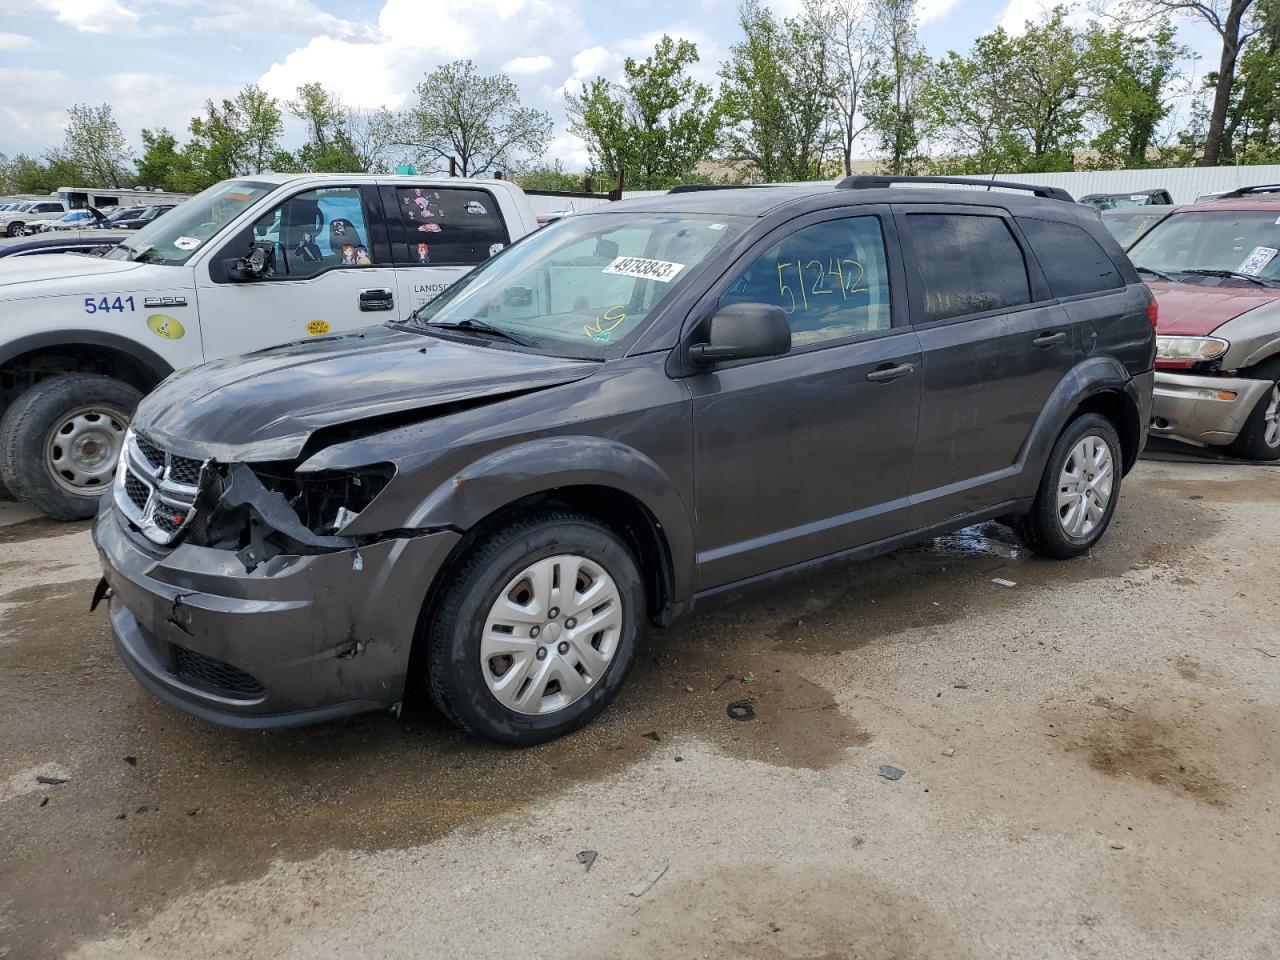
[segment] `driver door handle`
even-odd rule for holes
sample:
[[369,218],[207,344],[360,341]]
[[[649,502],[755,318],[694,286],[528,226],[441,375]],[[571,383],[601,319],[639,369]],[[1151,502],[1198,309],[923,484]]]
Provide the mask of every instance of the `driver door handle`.
[[392,310],[394,306],[393,290],[387,288],[366,288],[358,290],[358,302],[360,311],[367,312]]
[[1036,337],[1032,342],[1038,347],[1046,349],[1063,343],[1067,338],[1067,333],[1060,331],[1056,332],[1045,332]]
[[910,375],[915,372],[915,364],[908,362],[889,366],[883,365],[868,373],[866,379],[872,382],[890,382]]

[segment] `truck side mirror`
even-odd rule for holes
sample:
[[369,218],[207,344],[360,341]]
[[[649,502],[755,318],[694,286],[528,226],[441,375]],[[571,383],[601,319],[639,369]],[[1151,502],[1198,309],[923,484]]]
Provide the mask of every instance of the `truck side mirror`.
[[272,273],[274,264],[274,243],[253,243],[249,252],[244,258],[226,260],[224,264],[229,279],[239,282],[259,279]]

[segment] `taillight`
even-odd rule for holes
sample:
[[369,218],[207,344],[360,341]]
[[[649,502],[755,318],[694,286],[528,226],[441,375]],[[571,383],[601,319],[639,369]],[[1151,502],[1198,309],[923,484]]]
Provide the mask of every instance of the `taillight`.
[[1149,303],[1147,309],[1147,316],[1150,324],[1153,329],[1157,328],[1159,310],[1157,301],[1153,298]]

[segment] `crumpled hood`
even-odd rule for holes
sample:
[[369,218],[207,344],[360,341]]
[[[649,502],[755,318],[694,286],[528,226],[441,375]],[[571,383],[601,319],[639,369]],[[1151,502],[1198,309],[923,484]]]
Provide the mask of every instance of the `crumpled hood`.
[[1207,284],[1152,281],[1147,284],[1157,298],[1159,313],[1156,334],[1163,336],[1208,336],[1225,323],[1251,310],[1280,299],[1280,288],[1262,288],[1229,283],[1218,286]]
[[[97,294],[102,293],[104,280],[109,277],[114,292],[127,288],[132,291],[166,288],[185,279],[182,270],[169,266],[51,253],[0,258],[0,298],[9,299],[30,296],[43,296],[80,293]],[[16,285],[28,285],[20,290]]]
[[210,457],[224,463],[297,459],[310,436],[319,429],[409,411],[424,411],[449,403],[501,396],[581,380],[597,371],[600,364],[479,346],[386,328],[371,328],[356,334],[297,342],[196,367],[170,377],[141,403],[133,421],[137,430],[168,451],[199,459]]

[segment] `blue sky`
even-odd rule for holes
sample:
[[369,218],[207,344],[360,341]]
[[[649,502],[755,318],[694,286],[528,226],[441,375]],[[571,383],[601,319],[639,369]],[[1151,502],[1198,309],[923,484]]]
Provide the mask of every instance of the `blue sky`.
[[[303,82],[320,81],[354,107],[402,106],[422,74],[440,63],[469,56],[487,71],[506,70],[520,84],[527,104],[548,110],[558,122],[551,153],[574,169],[586,162],[582,146],[565,129],[562,91],[598,74],[615,76],[625,55],[645,55],[664,31],[696,41],[703,59],[698,72],[709,81],[737,36],[734,0],[617,0],[605,4],[574,0],[89,0],[0,0],[0,153],[37,152],[60,142],[65,108],[74,102],[110,102],[135,147],[140,128],[167,126],[180,136],[205,99],[229,96],[246,83],[256,82],[284,100]],[[932,54],[966,49],[975,36],[1003,22],[1010,29],[1044,12],[1042,0],[920,0],[921,39]],[[1214,37],[1205,29],[1184,25],[1181,38],[1203,54],[1212,54]],[[779,13],[795,13],[802,0],[772,0]],[[292,146],[301,138],[301,130],[292,123],[286,135]],[[1197,74],[1207,69],[1210,57],[1196,65]]]

